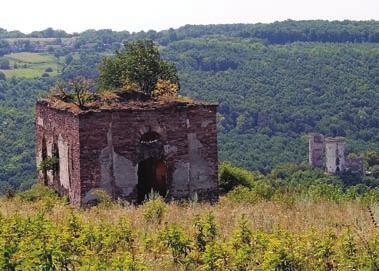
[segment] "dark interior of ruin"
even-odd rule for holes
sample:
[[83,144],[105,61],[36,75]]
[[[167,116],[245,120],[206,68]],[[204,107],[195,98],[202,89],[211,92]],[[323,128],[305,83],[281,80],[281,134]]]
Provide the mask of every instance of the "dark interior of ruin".
[[138,202],[141,203],[147,198],[148,194],[152,191],[159,193],[161,196],[165,197],[167,192],[167,167],[164,161],[160,159],[150,158],[141,161],[138,165]]
[[57,160],[53,167],[53,175],[56,176],[59,174],[59,151],[58,146],[55,142],[53,145],[52,152],[52,156],[56,158]]
[[141,139],[141,143],[151,143],[155,141],[160,139],[160,135],[158,133],[154,132],[149,132],[142,135]]

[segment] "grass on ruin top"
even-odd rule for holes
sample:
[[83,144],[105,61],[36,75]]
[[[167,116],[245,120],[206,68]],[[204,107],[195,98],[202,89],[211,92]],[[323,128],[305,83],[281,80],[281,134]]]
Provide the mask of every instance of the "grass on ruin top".
[[178,95],[164,95],[152,97],[141,92],[133,91],[127,92],[123,90],[108,90],[95,93],[87,93],[85,98],[87,100],[82,107],[80,107],[75,95],[71,94],[66,97],[57,96],[53,94],[47,97],[41,97],[41,99],[47,101],[52,107],[77,113],[88,110],[95,109],[126,109],[151,108],[158,108],[164,106],[178,104],[186,104],[205,103],[207,102],[195,101],[191,98]]

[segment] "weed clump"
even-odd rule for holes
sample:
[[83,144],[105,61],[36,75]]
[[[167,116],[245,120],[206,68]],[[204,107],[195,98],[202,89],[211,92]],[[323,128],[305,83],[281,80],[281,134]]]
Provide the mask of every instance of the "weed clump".
[[156,223],[160,224],[167,210],[167,206],[162,197],[155,197],[144,202],[144,203],[141,208],[142,208],[142,212],[144,219],[147,223]]

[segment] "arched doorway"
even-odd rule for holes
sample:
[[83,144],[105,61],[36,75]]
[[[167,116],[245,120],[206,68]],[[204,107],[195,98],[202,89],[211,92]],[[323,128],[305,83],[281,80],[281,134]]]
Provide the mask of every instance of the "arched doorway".
[[147,197],[147,196],[152,190],[159,193],[162,197],[166,196],[167,190],[167,167],[165,163],[162,159],[149,158],[142,161],[138,164],[138,202],[140,203],[144,201]]
[[[336,173],[339,174],[340,172],[340,161],[339,157],[337,157],[336,160]],[[336,154],[338,155],[338,153]]]

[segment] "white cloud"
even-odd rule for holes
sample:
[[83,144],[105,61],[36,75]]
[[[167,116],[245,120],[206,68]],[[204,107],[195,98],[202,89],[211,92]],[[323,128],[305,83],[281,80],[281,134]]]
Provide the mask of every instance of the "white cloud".
[[110,28],[116,30],[123,30],[136,31],[153,29],[158,30],[166,29],[171,27],[175,28],[187,24],[247,23],[280,21],[287,19],[317,19],[340,20],[346,19],[361,20],[379,19],[379,1],[375,0],[264,0],[151,0],[113,0],[101,1],[67,0],[63,1],[49,0],[14,0],[1,2],[1,18],[0,27],[12,30],[16,29],[26,32],[43,29],[50,27],[61,29],[71,32],[76,32],[91,28],[95,29]]

